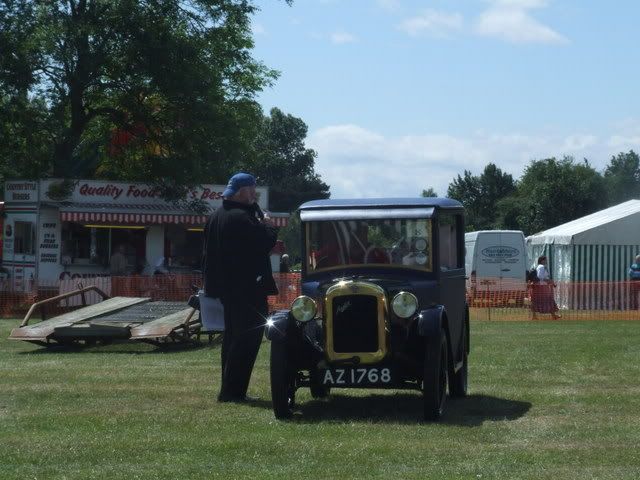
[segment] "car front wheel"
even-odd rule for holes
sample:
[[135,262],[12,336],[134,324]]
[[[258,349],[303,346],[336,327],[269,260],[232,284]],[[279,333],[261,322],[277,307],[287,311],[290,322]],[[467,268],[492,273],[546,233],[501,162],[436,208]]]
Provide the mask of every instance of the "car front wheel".
[[293,409],[295,402],[295,389],[294,378],[287,360],[287,352],[285,342],[279,341],[271,341],[270,369],[271,393],[273,409],[276,418],[281,419],[286,419],[292,416]]
[[446,391],[448,380],[448,362],[447,343],[445,331],[441,328],[438,341],[434,342],[427,341],[425,356],[423,379],[423,391],[424,419],[428,421],[436,420],[440,418],[443,412],[446,399]]

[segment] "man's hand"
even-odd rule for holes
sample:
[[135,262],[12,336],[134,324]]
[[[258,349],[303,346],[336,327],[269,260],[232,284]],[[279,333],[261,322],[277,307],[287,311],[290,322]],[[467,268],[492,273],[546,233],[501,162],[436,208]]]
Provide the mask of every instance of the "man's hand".
[[261,221],[263,223],[270,226],[274,226],[273,222],[268,211],[264,211],[264,215]]

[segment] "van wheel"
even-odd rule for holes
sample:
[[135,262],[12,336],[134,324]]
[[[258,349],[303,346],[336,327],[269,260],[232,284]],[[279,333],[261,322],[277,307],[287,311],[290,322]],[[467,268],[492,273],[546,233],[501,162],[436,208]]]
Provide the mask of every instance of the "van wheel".
[[423,397],[424,419],[428,421],[433,421],[438,419],[442,416],[446,399],[446,392],[448,380],[448,362],[447,343],[445,331],[441,328],[439,341],[431,343],[427,340],[423,378]]

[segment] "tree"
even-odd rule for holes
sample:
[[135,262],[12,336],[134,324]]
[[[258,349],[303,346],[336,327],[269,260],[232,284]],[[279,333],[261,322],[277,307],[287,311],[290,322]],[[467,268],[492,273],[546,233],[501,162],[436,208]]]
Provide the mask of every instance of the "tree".
[[24,97],[0,96],[0,194],[4,188],[4,183],[7,179],[30,178],[37,178],[42,170],[46,168],[49,151],[45,146],[48,141],[45,126],[47,122],[46,114],[43,113],[45,107],[38,102]]
[[294,212],[290,217],[286,227],[280,229],[278,236],[285,244],[286,251],[290,258],[291,266],[294,266],[303,261],[302,257],[301,240],[302,236],[301,231],[301,224],[299,212]]
[[258,177],[260,182],[270,186],[270,208],[276,211],[291,212],[307,200],[329,198],[329,187],[314,170],[315,161],[317,154],[314,150],[307,148],[304,142],[307,135],[307,125],[299,118],[284,113],[277,108],[273,108],[268,116],[263,117],[253,148],[253,158],[239,166],[252,172]]
[[511,216],[517,218],[518,226],[528,235],[565,223],[603,208],[606,204],[604,178],[586,161],[577,164],[573,158],[568,156],[559,161],[554,158],[532,161],[525,171],[518,184],[516,205],[511,204]]
[[426,198],[427,197],[438,197],[438,196],[437,192],[432,188],[434,187],[430,187],[427,189],[422,191],[422,192],[421,196]]
[[493,163],[489,163],[484,169],[480,176],[473,176],[470,171],[464,170],[464,176],[459,175],[449,184],[447,196],[460,201],[465,206],[467,230],[479,230],[495,228],[497,224],[497,205],[500,200],[515,192],[516,187],[512,176],[504,172]]
[[[97,176],[118,179],[143,180],[173,186],[224,180],[235,160],[245,155],[263,114],[253,96],[276,78],[276,73],[251,57],[250,17],[257,8],[251,0],[160,0],[140,2],[128,0],[14,0],[2,2],[0,11],[0,100],[16,115],[8,122],[3,116],[1,129],[13,136],[15,146],[2,149],[0,167],[9,160],[30,155],[21,145],[36,137],[40,172],[59,177]],[[31,119],[17,115],[19,104],[42,109],[41,115]]]
[[612,157],[604,172],[605,185],[607,191],[608,205],[618,204],[627,200],[640,197],[640,157],[632,149],[627,153],[620,153],[616,156]]

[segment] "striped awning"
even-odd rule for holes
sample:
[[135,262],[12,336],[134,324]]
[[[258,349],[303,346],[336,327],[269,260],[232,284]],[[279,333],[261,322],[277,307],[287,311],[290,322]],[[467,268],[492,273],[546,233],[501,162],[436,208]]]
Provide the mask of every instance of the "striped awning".
[[206,223],[207,215],[199,214],[188,210],[168,209],[166,205],[134,205],[112,204],[71,204],[60,207],[60,221],[102,223],[110,223],[128,225],[177,224],[201,226]]
[[90,212],[69,212],[61,211],[61,221],[80,222],[114,223],[123,224],[176,224],[205,225],[208,216],[200,215],[172,214],[150,214],[128,213]]
[[274,226],[279,227],[286,227],[288,224],[288,216],[286,217],[280,217],[272,216],[271,219]]
[[[108,204],[101,203],[91,204],[70,204],[59,206],[61,221],[65,221],[81,223],[109,223],[125,225],[177,224],[193,226],[204,226],[209,215],[194,212],[186,209],[172,208],[166,205],[158,204],[142,205]],[[283,227],[288,226],[289,214],[280,212],[270,212],[272,222],[275,226]]]

